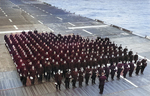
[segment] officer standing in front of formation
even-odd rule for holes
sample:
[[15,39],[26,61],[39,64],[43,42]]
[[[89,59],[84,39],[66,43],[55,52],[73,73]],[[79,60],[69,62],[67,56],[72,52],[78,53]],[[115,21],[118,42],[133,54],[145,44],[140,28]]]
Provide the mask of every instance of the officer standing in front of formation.
[[55,83],[57,91],[59,86],[59,90],[61,90],[60,87],[61,87],[62,79],[62,74],[59,69],[58,72],[55,74],[54,72],[55,76]]
[[103,72],[102,74],[99,78],[99,86],[100,92],[98,93],[103,94],[103,92],[105,81],[107,78]]

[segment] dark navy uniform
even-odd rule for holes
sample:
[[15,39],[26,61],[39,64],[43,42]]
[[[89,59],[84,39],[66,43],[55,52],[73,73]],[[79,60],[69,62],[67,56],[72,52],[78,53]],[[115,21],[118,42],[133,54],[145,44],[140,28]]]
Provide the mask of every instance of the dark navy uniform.
[[107,77],[103,75],[99,77],[99,82],[100,80],[99,85],[99,86],[100,92],[98,93],[103,94],[103,92],[105,81],[107,78]]

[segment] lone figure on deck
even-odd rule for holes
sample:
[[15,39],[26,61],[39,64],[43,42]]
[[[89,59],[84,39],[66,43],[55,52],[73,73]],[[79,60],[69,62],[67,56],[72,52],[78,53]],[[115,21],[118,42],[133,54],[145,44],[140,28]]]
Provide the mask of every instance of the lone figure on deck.
[[103,94],[103,92],[105,81],[107,78],[104,73],[101,74],[103,75],[99,77],[99,86],[100,92],[98,93]]

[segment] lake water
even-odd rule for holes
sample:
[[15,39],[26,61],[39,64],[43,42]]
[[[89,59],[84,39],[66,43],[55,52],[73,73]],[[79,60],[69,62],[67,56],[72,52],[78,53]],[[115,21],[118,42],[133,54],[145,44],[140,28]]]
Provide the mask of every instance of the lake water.
[[50,4],[59,8],[66,9],[66,10],[71,12],[72,13],[80,14],[82,16],[94,19],[98,19],[103,21],[107,23],[107,24],[111,24],[119,26],[130,30],[134,32],[134,34],[139,34],[137,35],[146,36],[144,35],[150,36],[150,0],[40,0],[40,1],[49,3]]

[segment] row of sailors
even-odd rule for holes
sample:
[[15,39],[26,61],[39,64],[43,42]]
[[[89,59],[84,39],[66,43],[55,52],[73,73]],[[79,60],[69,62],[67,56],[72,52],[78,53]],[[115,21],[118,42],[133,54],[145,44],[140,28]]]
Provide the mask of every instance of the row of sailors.
[[[21,57],[26,59],[26,57],[30,58],[31,57],[37,57],[37,58],[42,56],[44,55],[48,55],[43,57],[48,57],[49,54],[50,56],[54,57],[53,60],[56,56],[56,54],[61,53],[62,55],[59,56],[62,57],[63,57],[63,54],[68,54],[65,56],[68,57],[66,56],[75,57],[79,57],[80,54],[83,54],[83,56],[87,55],[91,55],[91,57],[94,56],[100,57],[101,56],[106,57],[103,55],[107,55],[107,57],[113,57],[125,55],[126,57],[124,58],[128,59],[129,57],[128,58],[128,53],[131,58],[132,61],[133,55],[132,57],[131,54],[132,55],[133,52],[131,51],[130,50],[127,54],[128,49],[126,47],[122,52],[122,48],[121,46],[118,48],[116,49],[119,49],[119,52],[115,51],[108,51],[110,52],[106,51],[106,53],[104,47],[101,48],[103,49],[95,52],[92,48],[92,50],[90,53],[89,49],[82,51],[78,50],[80,49],[71,50],[73,49],[66,50],[68,48],[64,48],[65,50],[61,50],[60,52],[56,50],[54,50],[50,48],[49,47],[48,45],[46,51],[43,47],[43,50],[42,47],[38,47],[41,46],[37,43],[36,42],[36,46],[35,46],[31,44],[30,45],[29,47],[26,43],[25,45],[23,44],[25,46],[15,45],[17,46],[13,45],[12,46],[10,50],[12,50],[12,52],[13,56],[17,54],[21,55]],[[106,49],[108,48],[109,50],[109,46],[108,45]],[[9,44],[10,43],[7,43],[9,47],[10,47]],[[7,38],[7,37],[8,36],[4,37]],[[116,47],[117,46],[113,47],[116,48]],[[53,48],[56,49],[58,48]],[[59,49],[61,49],[60,47]],[[122,59],[121,57],[120,59]],[[18,51],[20,52],[17,52]],[[53,55],[55,56],[52,56]]]
[[[36,52],[32,52],[35,53],[40,50],[40,52],[44,50],[45,51],[49,51],[50,49],[56,52],[56,54],[60,53],[62,50],[65,54],[68,50],[70,55],[72,51],[76,52],[89,51],[89,54],[92,50],[93,51],[95,52],[93,53],[102,54],[100,53],[109,54],[107,53],[117,55],[118,51],[120,56],[123,52],[125,56],[127,53],[127,48],[123,50],[121,46],[118,48],[117,47],[114,43],[112,45],[110,41],[108,41],[109,43],[105,46],[106,45],[101,45],[101,43],[95,44],[97,45],[93,44],[96,43],[94,41],[90,40],[95,43],[92,44],[91,42],[87,42],[84,44],[80,42],[74,43],[74,42],[65,44],[64,42],[57,45],[58,44],[54,44],[57,42],[52,42],[50,41],[47,45],[45,42],[39,41],[35,41],[32,37],[28,36],[33,39],[29,40],[19,39],[14,38],[18,36],[19,35],[12,36],[14,35],[10,35],[10,39],[7,35],[4,36],[5,40],[8,44],[10,48],[14,45],[16,47],[18,47],[18,45],[20,45],[19,48],[21,48],[18,50],[24,49],[25,51],[29,49],[28,54],[30,50],[35,50]],[[15,43],[14,41],[18,42],[18,41],[21,43]],[[101,39],[98,39],[98,41],[100,40],[101,42]],[[84,38],[83,40],[85,40]],[[10,41],[11,40],[13,41]],[[87,43],[89,44],[86,44]]]
[[[95,84],[95,81],[96,77],[101,77],[103,72],[104,72],[106,77],[107,77],[106,80],[108,81],[109,74],[111,74],[111,79],[114,80],[114,76],[117,71],[117,78],[120,79],[120,75],[123,69],[123,77],[126,78],[126,74],[127,74],[129,70],[129,76],[132,77],[132,74],[134,70],[135,66],[133,63],[128,63],[130,64],[124,63],[119,63],[116,67],[114,64],[108,67],[105,64],[105,67],[99,67],[99,66],[91,69],[89,66],[84,70],[81,68],[81,70],[77,70],[77,69],[70,72],[70,71],[66,73],[65,80],[65,85],[66,89],[68,89],[70,84],[70,78],[72,81],[72,85],[75,89],[76,85],[76,82],[79,81],[79,87],[83,86],[82,85],[83,80],[84,82],[84,76],[85,78],[85,82],[87,86],[89,81],[89,80],[91,76],[92,82],[92,84]],[[136,74],[137,76],[141,68],[141,74],[143,74],[143,72],[146,66],[147,66],[146,59],[142,59],[142,62],[140,59],[137,63],[136,68]],[[55,74],[56,88],[58,91],[58,87],[60,91],[60,88],[62,80],[62,73],[61,75],[59,71],[57,71],[59,72]]]
[[[9,49],[18,70],[21,70],[17,72],[21,72],[23,68],[27,66],[31,69],[31,65],[33,65],[37,68],[36,66],[42,64],[42,66],[45,66],[46,64],[46,58],[50,63],[51,65],[54,72],[55,72],[60,68],[61,70],[72,69],[76,67],[79,69],[82,67],[85,69],[88,66],[92,67],[93,66],[97,66],[98,64],[102,65],[103,64],[111,63],[111,66],[115,61],[116,65],[117,65],[119,61],[125,62],[129,61],[132,62],[133,60],[137,61],[138,57],[137,53],[135,56],[134,56],[132,51],[127,52],[128,50],[126,47],[122,52],[122,46],[117,47],[114,43],[112,45],[111,42],[110,43],[109,38],[104,38],[106,39],[99,38],[94,41],[94,40],[89,41],[88,39],[83,39],[78,35],[74,35],[72,36],[74,39],[77,38],[81,38],[81,40],[77,42],[73,43],[67,43],[68,39],[64,39],[67,40],[66,43],[63,43],[59,45],[61,50],[60,52],[56,50],[58,46],[54,47],[55,45],[54,41],[51,43],[49,43],[50,46],[44,42],[45,43],[39,43],[41,38],[38,37],[41,33],[36,33],[28,32],[28,34],[26,33],[22,33],[19,38],[19,35],[12,36],[14,35],[10,35],[10,39],[9,37],[5,35],[4,39],[5,37],[6,44]],[[71,38],[69,34],[69,36],[64,36],[64,37],[59,34],[58,36],[50,32],[49,37],[56,38]],[[88,45],[89,46],[83,46],[83,48],[87,48],[85,50],[81,51],[79,46],[78,48],[78,46],[84,43]],[[110,47],[111,45],[113,55],[108,53],[111,50],[105,52],[106,49],[110,49],[109,45]],[[94,48],[96,44],[100,44],[100,46],[98,45]],[[64,46],[64,49],[62,51],[61,47],[63,48],[62,46]],[[113,49],[118,50],[119,50],[119,54],[118,51],[114,51]],[[75,46],[77,47],[72,49],[72,47],[75,47]],[[104,42],[106,43],[101,43],[101,41]],[[85,42],[80,42],[82,41],[87,41]],[[102,50],[98,48],[100,48],[101,46]],[[45,44],[43,47],[42,44]],[[96,48],[96,50],[98,49],[98,51],[95,51]],[[43,32],[42,35],[44,35]],[[93,45],[94,47],[91,46]],[[58,54],[59,52],[59,56]]]
[[[116,58],[114,55],[103,55],[103,54],[101,55],[93,53],[93,52],[89,54],[89,52],[85,53],[85,52],[80,53],[82,54],[78,53],[74,53],[74,51],[70,57],[70,55],[66,53],[64,54],[62,50],[61,53],[58,55],[57,56],[55,50],[54,53],[50,55],[47,51],[44,55],[43,53],[44,56],[43,56],[39,53],[37,51],[37,55],[35,56],[32,54],[24,55],[21,51],[19,56],[19,52],[13,51],[15,52],[11,52],[14,53],[13,56],[14,60],[18,66],[19,65],[21,64],[19,63],[17,63],[20,59],[20,58],[24,60],[23,61],[26,65],[25,61],[26,63],[28,59],[34,63],[34,64],[38,61],[36,60],[40,60],[41,64],[44,60],[44,59],[49,58],[49,61],[55,61],[59,62],[62,61],[66,61],[67,63],[71,63],[68,61],[72,61],[76,63],[76,62],[80,63],[84,62],[83,61],[88,63],[88,61],[91,62],[99,63],[100,64],[104,64],[111,63],[111,64],[115,62],[117,65],[119,61],[123,61],[127,62],[128,61],[133,62],[131,61],[135,60],[135,64],[138,59],[138,55],[137,54],[135,55],[131,55],[134,53],[131,51],[130,50],[128,54],[130,55],[125,55],[125,57],[123,53],[122,56],[118,57],[120,56],[118,54]],[[16,48],[15,50],[17,50]],[[86,59],[83,59],[84,58]]]
[[[127,53],[128,49],[126,47],[122,53],[122,49],[121,51],[122,47],[120,45],[119,48],[119,53],[117,52],[112,52],[112,54],[107,53],[106,55],[104,50],[95,52],[93,49],[90,53],[89,50],[83,51],[78,50],[80,49],[76,50],[72,50],[72,52],[69,50],[67,50],[66,54],[63,49],[62,51],[61,49],[60,57],[64,57],[64,53],[66,57],[71,56],[69,57],[76,57],[74,56],[79,57],[80,55],[81,54],[82,54],[82,58],[86,56],[84,55],[91,55],[91,57],[96,56],[98,60],[100,56],[101,57],[105,57],[107,54],[107,58],[112,57],[116,57],[121,56],[120,59],[122,59],[122,56],[125,55],[125,60],[128,61],[129,55],[131,59],[130,61],[133,60],[133,56],[131,56],[134,53],[131,51],[129,51],[127,55]],[[33,57],[37,57],[38,59],[42,56],[45,55],[47,55],[43,57],[47,57],[45,58],[49,57],[49,55],[53,57],[54,60],[56,56],[56,54],[57,54],[59,53],[51,49],[49,49],[49,46],[47,46],[48,50],[40,49],[35,49],[37,48],[41,45],[38,45],[38,42],[35,47],[31,45],[31,46],[28,47],[25,43],[25,46],[21,47],[20,45],[17,46],[16,44],[16,48],[13,44],[12,47],[10,50],[12,51],[13,56],[17,54],[21,55],[22,58],[25,59],[28,57],[29,58]],[[7,43],[9,47],[10,47],[9,44],[10,43]],[[4,37],[7,38],[7,37],[8,36]],[[101,48],[104,49],[104,47]],[[136,57],[137,57],[137,55],[135,56]],[[56,49],[55,47],[54,49]],[[67,49],[66,47],[65,49]],[[74,58],[70,58],[72,59]],[[137,59],[139,58],[137,58],[135,58]],[[18,51],[20,52],[17,52]],[[53,55],[55,56],[52,56]]]
[[[31,69],[31,67],[32,65],[37,66],[41,64],[43,65],[41,66],[45,66],[48,63],[50,63],[53,69],[54,69],[56,70],[53,71],[58,71],[55,69],[61,69],[61,70],[72,69],[76,67],[79,69],[82,67],[85,69],[88,66],[92,67],[93,66],[97,66],[98,64],[100,65],[105,64],[105,65],[109,63],[112,65],[113,63],[117,63],[115,64],[117,65],[119,61],[117,57],[117,59],[115,58],[106,58],[106,57],[104,58],[100,57],[97,61],[97,58],[91,58],[93,57],[87,58],[87,56],[83,59],[81,56],[76,58],[75,56],[72,60],[68,55],[67,57],[65,56],[62,58],[58,57],[60,56],[58,54],[57,57],[55,59],[49,58],[51,57],[44,59],[42,59],[34,57],[32,58],[31,56],[29,60],[28,58],[27,61],[23,61],[21,57],[17,56],[16,55],[13,59],[15,62],[17,69],[22,69],[23,65],[27,67],[29,68],[27,69]],[[132,59],[131,61],[127,61],[123,60],[122,63],[127,62],[132,62],[137,60],[135,59],[136,60]]]
[[[9,36],[12,41],[12,42],[9,43],[14,43],[14,45],[18,45],[18,43],[23,43],[27,44],[31,42],[34,44],[32,45],[35,45],[37,41],[41,46],[43,44],[44,46],[43,42],[50,44],[60,45],[58,44],[60,43],[61,45],[61,43],[65,45],[67,44],[72,45],[76,47],[78,44],[80,48],[82,45],[86,45],[84,47],[87,45],[90,47],[106,45],[108,44],[109,46],[109,43],[111,47],[112,46],[115,44],[111,44],[111,42],[105,40],[110,40],[105,38],[106,39],[99,38],[101,39],[96,39],[95,41],[93,40],[90,41],[88,38],[88,40],[84,39],[81,40],[83,41],[72,42],[68,42],[66,41],[65,43],[65,40],[63,41],[57,39],[57,41],[56,41],[52,39],[50,40],[47,38],[44,39],[50,41],[48,42],[47,42],[43,40],[42,41],[43,37],[41,38],[36,35],[38,34],[33,34],[31,33],[30,35],[25,33],[25,34],[18,35],[20,34],[11,35]],[[6,34],[4,38],[6,41],[9,41],[8,37]],[[100,42],[107,42],[103,44],[102,43],[98,43]],[[65,36],[63,37],[61,38],[63,38],[67,37]],[[79,36],[77,35],[72,35],[75,36]],[[69,34],[68,38],[70,36]],[[25,39],[22,38],[24,37]],[[58,37],[57,35],[56,37]],[[40,36],[40,33],[39,34]],[[36,40],[37,39],[39,40]]]
[[129,70],[129,76],[131,77],[133,72],[136,66],[136,75],[138,75],[140,70],[141,70],[141,74],[143,74],[143,72],[146,66],[147,66],[146,59],[142,59],[137,62],[137,64],[131,63],[121,63],[121,62],[116,66],[115,64],[108,66],[109,64],[101,66],[100,65],[94,66],[93,65],[91,69],[90,66],[87,66],[85,69],[82,67],[79,69],[75,67],[74,69],[68,69],[64,70],[58,69],[56,70],[58,71],[52,72],[52,69],[50,63],[48,63],[44,68],[41,63],[35,70],[35,68],[33,65],[32,68],[29,70],[28,68],[24,67],[22,71],[19,73],[20,75],[21,80],[25,86],[27,80],[27,76],[28,78],[29,76],[32,83],[33,85],[36,77],[37,77],[39,82],[42,82],[43,77],[48,81],[51,79],[49,78],[54,76],[56,83],[57,86],[56,87],[58,90],[58,86],[60,90],[60,86],[62,81],[63,76],[65,79],[65,87],[68,88],[69,88],[69,84],[71,79],[72,81],[72,86],[75,87],[76,87],[76,82],[79,81],[79,86],[81,87],[85,76],[85,82],[88,86],[88,83],[91,76],[92,82],[92,84],[95,84],[95,80],[97,76],[101,76],[102,72],[105,72],[105,76],[107,77],[107,81],[110,74],[111,74],[111,79],[114,80],[115,73],[117,73],[117,78],[120,79],[120,75],[123,70],[123,77],[126,78],[126,74],[127,74]]
[[[79,53],[71,52],[71,54],[67,53],[65,53],[62,51],[58,54],[56,54],[55,50],[53,53],[50,49],[51,53],[46,52],[44,53],[45,52],[40,53],[36,52],[35,51],[36,55],[32,54],[35,52],[31,53],[32,52],[25,54],[23,54],[25,53],[21,51],[17,52],[17,51],[12,52],[11,50],[13,58],[18,57],[16,56],[20,56],[25,62],[28,58],[29,59],[32,61],[35,59],[40,60],[48,58],[51,60],[53,60],[54,58],[54,60],[59,62],[62,59],[66,61],[68,61],[75,60],[73,61],[77,62],[79,58],[82,63],[85,60],[83,59],[94,61],[99,63],[103,63],[105,64],[109,62],[111,63],[115,62],[117,63],[119,61],[127,61],[125,62],[130,61],[131,63],[134,59],[136,61],[138,60],[138,56],[137,54],[133,55],[132,53],[131,56],[129,51],[129,55],[126,55],[122,54],[122,56],[117,55],[117,56],[109,54],[109,53],[106,55],[102,54],[104,53],[100,54],[97,54],[93,52],[89,53],[90,52],[83,52]],[[68,50],[67,52],[69,52]]]

